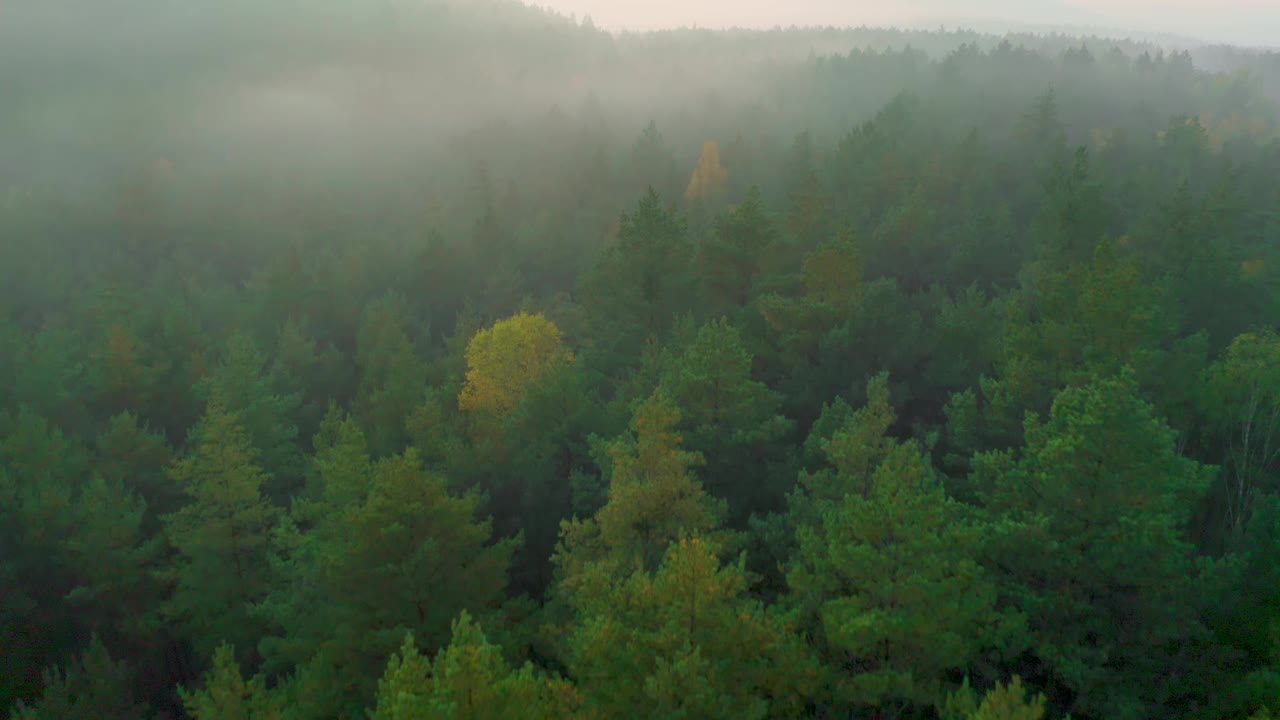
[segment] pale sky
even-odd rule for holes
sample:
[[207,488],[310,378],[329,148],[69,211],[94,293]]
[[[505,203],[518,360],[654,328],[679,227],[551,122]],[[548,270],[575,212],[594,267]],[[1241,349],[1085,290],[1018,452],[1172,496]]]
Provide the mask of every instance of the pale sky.
[[795,25],[869,25],[906,24],[932,26],[943,23],[996,21],[1025,24],[1076,24],[1155,33],[1175,33],[1205,40],[1280,46],[1280,0],[530,0],[535,4],[548,6],[564,13],[589,14],[597,26],[609,29],[652,29],[695,24],[702,27]]

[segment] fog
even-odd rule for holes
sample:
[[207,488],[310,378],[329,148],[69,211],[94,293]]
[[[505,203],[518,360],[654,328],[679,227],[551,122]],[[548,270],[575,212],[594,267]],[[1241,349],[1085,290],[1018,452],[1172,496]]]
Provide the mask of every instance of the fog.
[[[6,4],[0,12],[0,128],[0,186],[111,187],[163,158],[188,179],[202,176],[222,183],[239,171],[266,178],[323,167],[367,179],[389,168],[429,168],[432,178],[485,162],[501,163],[529,150],[518,142],[509,154],[494,151],[495,138],[557,123],[558,112],[595,125],[599,142],[623,148],[651,121],[657,121],[678,153],[695,152],[708,132],[785,127],[787,116],[821,132],[836,133],[904,89],[871,80],[836,113],[783,100],[795,65],[812,56],[910,48],[936,61],[964,43],[992,49],[1002,36],[939,28],[956,6],[936,0],[892,4],[803,0],[794,3],[555,0],[556,15],[508,0],[450,0],[439,2],[296,0],[269,3],[161,4],[132,0],[104,4],[78,0]],[[1104,3],[1087,0],[1030,3],[989,0],[965,5],[967,16],[1002,34],[1028,23],[1036,27],[1120,24],[1140,30],[1190,32],[1244,41],[1265,39],[1280,11],[1256,0],[1230,0],[1231,9],[1186,0],[1154,10],[1152,2]],[[609,30],[728,25],[763,28],[775,25],[886,26],[896,24],[929,28],[926,32],[862,29],[708,35],[609,35]],[[1198,46],[1192,41],[1150,39],[1138,33],[1115,48],[1128,55]],[[1060,52],[1075,40],[1026,32],[1013,39]],[[1196,57],[1227,71],[1242,65],[1240,58],[1202,55]],[[1102,53],[1110,42],[1095,38],[1093,48]]]
[[1280,677],[1272,636],[1280,586],[1263,566],[1280,551],[1275,437],[1238,449],[1265,417],[1280,418],[1280,337],[1260,333],[1280,316],[1280,53],[1226,44],[1275,40],[1276,1],[859,0],[552,0],[553,10],[509,0],[0,0],[0,718],[208,720],[227,715],[313,720],[463,716],[661,720],[670,717],[986,717],[975,696],[1013,678],[1053,706],[1011,711],[1026,718],[1247,717],[1235,696]]
[[673,0],[552,0],[542,3],[561,12],[591,16],[594,22],[610,29],[648,30],[693,25],[704,27],[762,27],[800,25],[892,25],[929,28],[942,24],[987,28],[1045,28],[1069,26],[1118,34],[1176,34],[1203,41],[1268,46],[1280,45],[1280,4],[1269,0],[1196,0],[976,0],[960,3],[947,0],[905,0],[889,3],[866,0],[799,0],[783,3],[760,0],[699,0],[690,3]]

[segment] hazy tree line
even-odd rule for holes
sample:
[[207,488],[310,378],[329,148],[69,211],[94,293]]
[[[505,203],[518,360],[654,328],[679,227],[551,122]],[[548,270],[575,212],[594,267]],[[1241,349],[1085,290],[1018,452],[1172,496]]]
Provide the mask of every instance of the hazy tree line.
[[1167,51],[1133,41],[868,30],[687,31],[613,37],[584,23],[509,3],[354,5],[313,1],[95,14],[102,34],[79,37],[63,3],[5,9],[29,35],[0,31],[0,80],[18,101],[1,104],[0,287],[0,706],[16,720],[67,718],[315,719],[330,718],[1266,718],[1280,703],[1280,161],[1274,56],[1221,48]]

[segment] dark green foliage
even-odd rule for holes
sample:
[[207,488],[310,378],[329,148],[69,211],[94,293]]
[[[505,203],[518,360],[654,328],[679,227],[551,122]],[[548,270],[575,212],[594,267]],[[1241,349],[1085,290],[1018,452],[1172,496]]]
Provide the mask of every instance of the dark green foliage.
[[165,574],[175,587],[165,614],[183,629],[185,636],[203,653],[209,655],[223,643],[235,643],[251,652],[261,628],[250,621],[250,605],[264,597],[270,582],[267,554],[269,536],[278,512],[261,493],[268,477],[257,464],[258,451],[236,415],[215,400],[193,433],[191,451],[171,468],[170,477],[184,492],[187,503],[164,518],[167,536],[177,555]]
[[978,667],[983,654],[997,648],[1017,648],[1017,617],[1003,618],[996,608],[997,584],[978,562],[984,537],[993,531],[947,495],[915,442],[900,443],[884,434],[895,418],[887,402],[887,378],[879,376],[868,386],[868,405],[852,415],[827,439],[818,440],[831,467],[800,477],[801,490],[792,497],[791,519],[796,529],[798,546],[787,568],[793,602],[808,615],[828,661],[839,674],[831,700],[837,705],[873,707],[892,716],[940,702],[949,675]]
[[322,716],[357,717],[370,700],[377,671],[409,630],[432,648],[444,645],[451,620],[461,609],[487,610],[499,603],[515,542],[491,542],[491,526],[474,518],[478,499],[474,493],[461,497],[451,497],[443,479],[425,471],[415,450],[373,462],[364,436],[354,420],[329,413],[316,440],[315,481],[308,500],[295,502],[292,513],[274,533],[272,566],[276,584],[255,612],[283,631],[262,641],[261,650],[273,668],[301,667],[323,693],[313,693],[310,701]]
[[1048,676],[1074,696],[1070,710],[1091,715],[1147,715],[1177,645],[1198,640],[1202,632],[1199,615],[1202,592],[1199,575],[1185,531],[1194,503],[1206,491],[1214,471],[1176,453],[1175,435],[1137,395],[1131,375],[1099,380],[1060,392],[1046,424],[1030,416],[1025,429],[1026,448],[1018,453],[991,453],[978,457],[974,475],[988,513],[1009,524],[994,560],[1004,574],[1006,601],[1029,616],[1035,654]]
[[752,378],[753,359],[736,328],[721,319],[704,325],[679,357],[673,358],[662,378],[662,385],[666,393],[681,409],[681,427],[686,430],[688,446],[708,459],[706,474],[713,479],[708,488],[713,495],[733,500],[731,508],[739,521],[754,512],[774,510],[787,486],[772,487],[770,477],[785,476],[785,455],[777,450],[793,424],[780,414],[781,396]]
[[[694,717],[993,718],[1261,718],[1280,709],[1280,599],[1274,561],[1280,550],[1280,241],[1280,54],[1050,33],[803,28],[617,34],[515,1],[228,3],[4,4],[0,32],[0,716],[276,720]],[[472,342],[517,317],[500,342]]]
[[303,474],[303,457],[296,440],[298,431],[293,419],[298,412],[299,395],[278,393],[273,378],[268,374],[267,359],[248,336],[236,333],[228,340],[225,354],[220,363],[195,389],[198,395],[211,405],[236,415],[237,421],[250,438],[256,451],[256,462],[271,481],[263,490],[269,496],[282,501],[300,488]]
[[377,457],[402,451],[406,442],[404,427],[406,419],[420,400],[426,378],[426,369],[417,354],[404,301],[400,296],[388,295],[370,304],[366,309],[357,337],[356,363],[360,378],[359,387],[354,406],[370,439],[371,448]]
[[42,671],[57,664],[91,631],[144,644],[151,635],[150,624],[159,592],[148,576],[155,548],[142,538],[143,506],[137,497],[115,482],[90,474],[88,453],[62,433],[34,414],[23,412],[14,417],[0,418],[4,436],[0,444],[0,540],[7,549],[0,561],[0,580],[9,591],[0,596],[0,639],[5,650],[1,657],[0,692],[11,699],[32,698],[40,691]]
[[167,469],[173,460],[173,452],[162,437],[140,423],[137,417],[127,412],[109,419],[106,429],[97,437],[95,463],[98,472],[107,481],[122,485],[147,501],[146,506],[149,528],[154,531],[159,517],[178,509],[181,502],[181,490],[167,476]]
[[194,720],[280,720],[284,717],[281,698],[267,689],[263,678],[257,675],[245,681],[235,659],[235,649],[228,645],[220,645],[214,654],[212,667],[203,680],[202,687],[190,690],[180,687],[179,692],[188,715]]
[[498,647],[490,643],[482,630],[464,611],[454,624],[451,643],[439,652],[433,661],[420,655],[411,637],[407,638],[397,654],[392,655],[385,674],[380,681],[376,709],[370,714],[371,720],[498,720],[506,718],[536,720],[552,717],[570,717],[576,701],[567,684],[540,676],[530,663],[516,670],[509,667]]
[[767,214],[759,188],[752,187],[741,203],[715,220],[713,230],[696,250],[698,270],[707,302],[713,312],[729,313],[742,309],[749,303],[762,272],[767,269],[766,254],[775,250],[778,242],[778,233],[773,218]]
[[591,335],[596,341],[591,351],[600,372],[615,373],[635,359],[646,342],[660,340],[671,326],[674,315],[688,308],[693,296],[690,263],[693,253],[685,222],[674,207],[664,207],[662,198],[650,187],[634,211],[622,215],[616,243],[608,249],[597,267],[586,275],[584,291]]
[[44,691],[40,699],[29,704],[19,701],[11,716],[11,720],[60,720],[74,718],[101,718],[105,720],[144,720],[150,716],[145,703],[135,702],[131,697],[131,670],[122,663],[113,660],[98,637],[94,635],[87,649],[78,655],[73,665],[64,670],[55,667],[44,672]]

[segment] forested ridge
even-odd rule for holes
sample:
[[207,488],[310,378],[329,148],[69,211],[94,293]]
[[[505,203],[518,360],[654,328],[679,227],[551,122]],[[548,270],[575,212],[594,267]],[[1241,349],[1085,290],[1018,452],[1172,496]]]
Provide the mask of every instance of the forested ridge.
[[124,0],[110,12],[55,2],[0,10],[0,291],[0,711],[14,720],[255,720],[544,718],[1261,719],[1280,708],[1280,55],[1222,47],[1169,48],[1112,38],[824,28],[622,34],[506,0],[404,4],[237,0],[205,8]]

